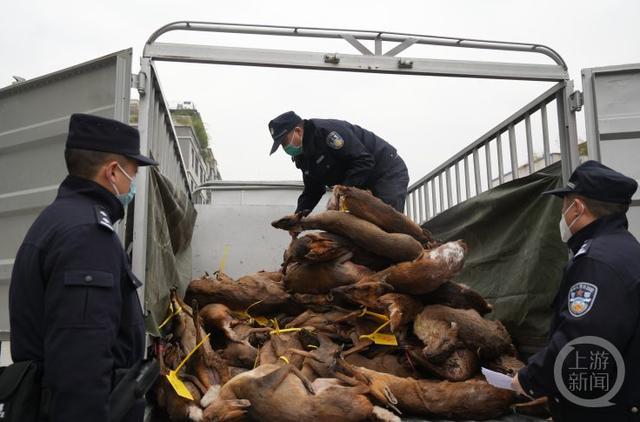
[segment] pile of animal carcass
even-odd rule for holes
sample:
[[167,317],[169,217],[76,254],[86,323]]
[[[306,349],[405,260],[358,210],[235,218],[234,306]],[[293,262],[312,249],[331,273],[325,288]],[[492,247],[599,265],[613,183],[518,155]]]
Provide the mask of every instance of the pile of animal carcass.
[[[512,375],[522,365],[515,357],[510,337],[501,323],[482,318],[492,307],[476,292],[451,280],[462,268],[468,246],[461,240],[440,244],[414,222],[370,194],[355,188],[336,186],[327,211],[309,215],[295,214],[273,222],[274,227],[290,231],[293,239],[285,253],[281,271],[259,272],[234,280],[221,272],[191,281],[183,301],[172,291],[173,316],[166,329],[171,333],[157,346],[163,375],[155,388],[156,401],[172,420],[217,421],[249,420],[270,421],[399,421],[401,415],[466,419],[488,419],[504,413],[515,402],[514,392],[491,387],[479,373],[480,364]],[[298,237],[305,230],[313,231]]]

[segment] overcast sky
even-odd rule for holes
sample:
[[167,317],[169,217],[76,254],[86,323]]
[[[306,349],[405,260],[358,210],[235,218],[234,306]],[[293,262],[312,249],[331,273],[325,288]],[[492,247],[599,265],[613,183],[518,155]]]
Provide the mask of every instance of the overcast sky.
[[[640,2],[636,0],[516,1],[499,0],[421,1],[336,0],[308,1],[247,0],[178,2],[174,1],[22,1],[3,2],[0,12],[0,87],[11,83],[13,75],[32,78],[126,48],[133,47],[133,71],[137,73],[143,45],[151,33],[168,22],[185,20],[361,29],[538,43],[548,45],[563,55],[577,88],[581,88],[580,73],[581,68],[640,62]],[[300,180],[300,174],[282,151],[268,157],[270,141],[266,122],[281,112],[292,109],[304,117],[340,118],[370,129],[394,145],[408,165],[412,182],[418,179],[552,85],[548,83],[523,82],[256,68],[231,66],[161,63],[158,67],[166,99],[171,103],[193,101],[204,119],[223,178],[230,180]],[[163,35],[159,40],[207,44],[249,46],[358,54],[345,42],[273,38],[263,40],[240,35],[176,34]],[[544,56],[415,46],[401,55],[453,59],[552,62]],[[582,119],[577,129],[584,138]]]

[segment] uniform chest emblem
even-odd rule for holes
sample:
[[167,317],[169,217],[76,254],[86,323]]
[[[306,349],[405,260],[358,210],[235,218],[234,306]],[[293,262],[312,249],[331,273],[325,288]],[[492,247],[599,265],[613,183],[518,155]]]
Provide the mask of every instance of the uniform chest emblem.
[[326,142],[329,147],[337,150],[342,148],[344,145],[344,139],[335,131],[333,131],[328,134],[326,138]]
[[597,286],[590,283],[576,283],[570,288],[568,298],[568,311],[575,317],[582,317],[590,311],[595,301],[598,290]]

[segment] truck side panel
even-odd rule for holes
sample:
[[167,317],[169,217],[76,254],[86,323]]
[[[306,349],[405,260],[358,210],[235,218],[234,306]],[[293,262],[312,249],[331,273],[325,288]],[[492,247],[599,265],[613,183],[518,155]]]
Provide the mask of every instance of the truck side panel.
[[2,238],[0,245],[0,341],[8,340],[9,321],[8,308],[8,289],[15,255],[29,227],[40,212],[55,198],[59,184],[67,174],[63,158],[70,114],[78,112],[94,114],[128,122],[131,63],[131,50],[129,49],[44,76],[10,86],[0,90],[0,231]]
[[[585,105],[585,119],[589,152],[589,158],[597,160],[640,182],[640,167],[637,162],[640,157],[640,64],[625,65],[586,69],[582,70]],[[629,221],[629,230],[640,239],[640,190],[634,195],[631,208],[627,214]]]

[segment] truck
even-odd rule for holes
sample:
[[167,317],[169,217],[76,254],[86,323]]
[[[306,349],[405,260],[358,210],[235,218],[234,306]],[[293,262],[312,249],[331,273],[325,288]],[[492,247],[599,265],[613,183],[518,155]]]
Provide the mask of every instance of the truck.
[[[438,222],[447,215],[467,218],[455,210],[475,200],[493,204],[499,191],[503,198],[514,198],[508,186],[521,186],[538,173],[553,176],[562,184],[580,162],[576,117],[582,110],[586,125],[588,158],[598,160],[640,181],[640,169],[631,158],[640,156],[640,63],[582,70],[583,92],[575,90],[565,62],[557,52],[545,45],[374,31],[182,21],[162,26],[146,40],[137,72],[132,72],[132,48],[0,89],[0,281],[0,346],[2,365],[9,362],[8,290],[15,254],[32,221],[55,197],[58,185],[66,173],[62,158],[69,117],[76,112],[91,113],[129,123],[131,90],[139,92],[138,126],[142,152],[160,162],[157,170],[140,169],[136,200],[116,230],[131,258],[133,270],[144,284],[138,291],[151,335],[166,315],[169,288],[176,284],[183,292],[191,278],[222,268],[235,277],[261,269],[277,269],[289,239],[287,233],[270,228],[269,221],[291,212],[303,187],[300,182],[255,182],[210,181],[196,187],[187,179],[185,159],[155,65],[160,62],[199,63],[436,77],[440,76],[550,82],[554,85],[494,126],[409,187],[405,215],[438,233]],[[300,39],[343,40],[360,52],[356,54],[159,42],[159,38],[172,31],[235,34],[270,37],[293,37]],[[544,55],[552,63],[443,60],[406,54],[408,49],[420,45],[495,51],[518,51],[531,57]],[[519,343],[527,354],[542,346],[549,298],[549,291],[512,320],[516,326],[526,327],[530,316],[540,332],[535,341]],[[640,234],[640,194],[636,193],[629,211],[630,230],[637,238]],[[211,204],[194,200],[202,190],[210,192]],[[560,154],[553,154],[549,145],[552,137],[559,139]],[[520,204],[539,200],[533,196],[518,195]],[[509,319],[514,305],[495,317]],[[497,301],[511,292],[492,292]],[[545,218],[559,211],[559,207],[546,210]],[[502,226],[495,228],[506,233],[515,228]],[[541,139],[542,148],[537,150],[535,139]],[[527,302],[529,290],[520,295]]]

